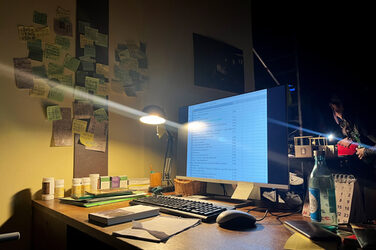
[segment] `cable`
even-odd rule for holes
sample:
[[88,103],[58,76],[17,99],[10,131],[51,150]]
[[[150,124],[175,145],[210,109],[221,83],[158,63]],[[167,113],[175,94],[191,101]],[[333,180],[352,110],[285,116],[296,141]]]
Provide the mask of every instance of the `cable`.
[[260,221],[264,220],[269,212],[269,210],[266,210],[265,213],[262,218],[258,219],[256,219],[256,221]]

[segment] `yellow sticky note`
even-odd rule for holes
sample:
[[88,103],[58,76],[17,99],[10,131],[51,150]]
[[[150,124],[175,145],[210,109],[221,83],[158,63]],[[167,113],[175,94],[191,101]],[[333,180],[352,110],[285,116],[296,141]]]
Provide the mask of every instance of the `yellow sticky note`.
[[32,89],[30,90],[29,94],[30,96],[43,97],[47,97],[49,92],[50,87],[45,79],[33,79],[34,83],[34,85]]
[[107,65],[102,64],[98,63],[96,63],[96,73],[98,74],[102,74],[105,78],[109,78],[109,66]]
[[94,146],[94,134],[92,133],[86,132],[82,132],[80,135],[80,141],[83,145],[91,147],[92,146]]
[[80,120],[76,119],[73,119],[72,130],[72,132],[77,134],[81,134],[86,131],[87,125],[87,121]]

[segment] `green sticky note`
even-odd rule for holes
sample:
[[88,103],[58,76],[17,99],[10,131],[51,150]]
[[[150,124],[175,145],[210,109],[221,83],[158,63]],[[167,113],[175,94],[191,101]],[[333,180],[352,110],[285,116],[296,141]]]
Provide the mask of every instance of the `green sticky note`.
[[32,74],[33,74],[35,78],[45,78],[46,76],[46,70],[44,65],[40,66],[38,66],[32,67]]
[[85,79],[88,74],[88,72],[82,71],[77,71],[76,74],[76,83],[83,84],[85,84]]
[[84,50],[84,56],[87,57],[94,57],[95,59],[96,55],[96,51],[95,46],[85,45]]
[[33,16],[33,22],[39,24],[43,25],[47,25],[47,14],[45,13],[41,13],[37,11],[34,11]]
[[91,56],[81,56],[78,58],[82,61],[94,63],[97,61],[95,59],[90,57]]
[[99,85],[100,79],[88,76],[86,76],[85,81],[85,85],[86,89],[96,92],[97,88],[98,83]]
[[80,34],[85,34],[85,28],[86,26],[90,27],[90,23],[88,22],[82,21],[78,21],[78,29]]
[[40,39],[35,39],[37,40],[28,40],[27,43],[27,47],[29,50],[32,49],[42,49],[42,43]]
[[56,34],[55,43],[61,46],[63,50],[64,49],[66,50],[69,49],[70,45],[70,40],[69,38],[57,35]]
[[95,40],[95,44],[99,46],[106,47],[108,47],[108,35],[100,33],[97,33],[97,39]]
[[47,44],[49,43],[45,44],[45,54],[46,58],[54,60],[57,60],[59,58],[60,54],[60,47],[54,44]]
[[88,26],[85,26],[85,36],[87,39],[96,41],[97,33],[98,33],[98,29],[95,29]]
[[43,60],[43,50],[38,48],[31,47],[29,50],[28,57],[29,58],[33,60],[42,62]]
[[61,110],[59,106],[48,106],[47,109],[47,116],[48,120],[52,121],[57,120],[62,120]]
[[54,100],[60,102],[62,102],[64,99],[64,94],[63,90],[57,87],[55,87],[50,89],[48,95],[48,99]]
[[87,100],[88,98],[88,91],[85,87],[77,86],[75,87],[74,98],[77,100]]
[[64,61],[64,67],[65,67],[74,72],[76,72],[80,64],[80,60],[77,60],[79,59],[73,57],[68,54],[66,54]]
[[94,111],[94,116],[97,121],[101,122],[107,120],[108,120],[108,116],[104,108],[100,108],[100,109]]
[[48,75],[56,75],[63,74],[64,70],[64,67],[62,65],[58,65],[54,63],[49,63],[48,66]]
[[95,71],[94,63],[91,62],[81,61],[82,67],[83,70],[86,71]]
[[60,83],[68,86],[73,86],[73,75],[71,74],[64,74],[66,75],[61,75],[60,79]]

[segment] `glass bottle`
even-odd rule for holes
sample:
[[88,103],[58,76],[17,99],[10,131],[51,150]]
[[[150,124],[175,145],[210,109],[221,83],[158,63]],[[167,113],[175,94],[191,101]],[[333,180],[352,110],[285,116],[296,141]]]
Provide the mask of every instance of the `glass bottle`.
[[315,160],[315,164],[310,175],[309,182],[309,193],[310,215],[312,221],[319,222],[323,224],[332,225],[337,225],[336,203],[335,194],[335,187],[334,180],[331,173],[326,164],[325,157],[325,151],[316,150],[314,153]]

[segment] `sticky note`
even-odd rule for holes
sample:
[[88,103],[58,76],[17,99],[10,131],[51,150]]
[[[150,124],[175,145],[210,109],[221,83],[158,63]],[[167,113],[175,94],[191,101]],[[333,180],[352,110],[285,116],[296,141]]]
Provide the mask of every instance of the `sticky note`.
[[109,89],[108,83],[107,83],[103,82],[105,83],[100,83],[97,85],[97,89],[96,93],[99,95],[108,95]]
[[33,48],[33,47],[29,49],[28,58],[32,59],[33,60],[42,62],[43,60],[43,50],[38,48]]
[[44,65],[40,65],[42,66],[36,66],[32,67],[32,73],[35,79],[36,78],[46,78],[47,74],[46,76],[46,70]]
[[85,37],[90,40],[96,41],[98,30],[99,29],[95,29],[88,26],[85,26]]
[[89,95],[88,92],[88,90],[84,87],[79,86],[75,86],[74,97],[77,100],[87,100]]
[[32,88],[33,86],[33,82],[32,71],[31,62],[29,58],[15,58],[13,59],[14,65],[14,70],[16,85],[19,88],[23,89]]
[[56,60],[59,58],[60,54],[60,48],[59,46],[54,44],[46,43],[45,46],[45,57],[49,59]]
[[94,111],[94,116],[97,121],[100,122],[107,120],[108,120],[108,116],[107,113],[104,108],[101,108]]
[[34,11],[33,16],[33,22],[39,24],[43,25],[47,25],[47,14],[45,13],[41,13],[37,11]]
[[50,87],[49,86],[45,79],[34,79],[34,87],[29,91],[29,95],[32,96],[38,97],[42,97],[46,98],[48,95]]
[[25,41],[31,40],[35,40],[35,28],[32,26],[30,26],[18,25],[18,31],[19,39]]
[[73,74],[63,74],[65,75],[61,75],[59,81],[60,79],[60,83],[67,86],[73,86]]
[[48,106],[47,109],[47,116],[48,120],[52,120],[50,121],[56,120],[60,120],[62,119],[62,115],[61,112],[60,107],[56,105],[57,106]]
[[80,35],[80,48],[84,48],[87,45],[93,46],[94,45],[94,41],[86,38],[85,35],[81,34]]
[[77,71],[76,74],[76,83],[85,84],[85,79],[88,74],[88,72],[82,71]]
[[96,55],[96,51],[95,46],[87,45],[85,45],[84,50],[84,56],[90,57],[94,57],[95,59]]
[[86,132],[87,125],[87,121],[80,120],[76,119],[73,119],[72,128],[72,132],[78,134],[82,134],[80,133]]
[[104,47],[108,47],[108,35],[100,33],[97,33],[96,39],[95,42],[96,45]]
[[94,144],[94,134],[92,133],[86,132],[82,132],[80,135],[80,141],[83,145],[88,146],[93,146]]
[[62,49],[66,50],[69,49],[70,45],[70,40],[69,38],[57,35],[56,34],[55,43],[59,45],[60,45]]
[[95,70],[94,63],[85,61],[81,61],[82,69],[85,71],[93,71]]
[[71,110],[71,108],[60,108],[61,112],[62,118],[61,120],[55,120],[51,123],[53,123],[52,134],[51,146],[72,146],[73,142],[72,133]]
[[80,60],[77,60],[79,59],[73,57],[68,54],[66,54],[64,61],[64,67],[65,67],[74,72],[76,72],[80,64]]
[[64,36],[72,36],[72,23],[68,20],[65,18],[54,18],[54,30],[56,34]]
[[80,34],[84,34],[85,32],[85,26],[86,26],[90,27],[90,23],[89,22],[81,21],[79,19],[78,24],[78,29]]
[[85,85],[86,89],[96,92],[97,88],[97,86],[99,83],[99,79],[97,78],[86,76],[85,79]]
[[70,15],[70,10],[65,9],[59,6],[58,6],[56,10],[56,16],[61,18],[62,17],[69,17]]
[[45,27],[35,28],[34,35],[35,35],[35,39],[39,39],[43,40],[44,39],[48,36],[49,36],[50,33],[49,28],[48,26]]
[[81,56],[78,58],[82,61],[94,63],[97,61],[95,59],[90,57],[91,56]]
[[55,101],[62,102],[64,99],[64,94],[63,90],[57,87],[55,87],[50,89],[48,95],[48,99],[54,100]]
[[61,74],[63,74],[64,70],[64,67],[61,65],[60,65],[53,63],[49,63],[48,66],[48,75]]
[[42,49],[42,44],[40,39],[35,39],[37,40],[28,40],[27,43],[27,48],[30,49]]
[[96,73],[98,74],[102,74],[105,78],[109,78],[109,66],[107,65],[102,64],[98,63],[96,63]]

